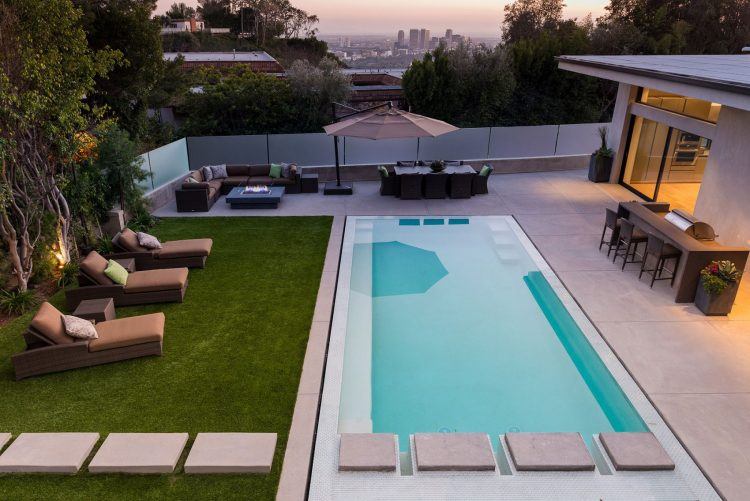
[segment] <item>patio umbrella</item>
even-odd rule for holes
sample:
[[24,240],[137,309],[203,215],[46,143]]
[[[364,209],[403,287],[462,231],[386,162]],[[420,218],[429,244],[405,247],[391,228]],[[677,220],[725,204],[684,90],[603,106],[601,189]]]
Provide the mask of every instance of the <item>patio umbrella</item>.
[[409,138],[436,137],[459,129],[445,122],[394,108],[389,102],[387,109],[362,112],[353,114],[341,121],[324,127],[326,134],[334,136],[337,184],[328,183],[324,191],[327,194],[352,194],[352,188],[348,186],[342,186],[340,180],[340,169],[338,153],[338,137],[354,137],[374,140],[385,139],[402,139]]

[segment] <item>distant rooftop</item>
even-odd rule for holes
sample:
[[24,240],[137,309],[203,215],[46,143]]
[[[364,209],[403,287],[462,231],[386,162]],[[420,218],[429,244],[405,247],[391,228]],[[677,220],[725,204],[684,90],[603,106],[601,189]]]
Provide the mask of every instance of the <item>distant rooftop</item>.
[[186,62],[277,62],[274,58],[264,51],[253,51],[251,52],[166,52],[163,54],[164,60],[172,61],[182,54]]
[[[557,58],[562,68],[577,71],[567,65],[612,71],[617,73],[645,77],[746,95],[750,95],[750,55],[655,55],[591,56],[587,55],[579,56],[564,55]],[[593,75],[605,78],[605,75]],[[581,71],[588,74],[592,73]]]

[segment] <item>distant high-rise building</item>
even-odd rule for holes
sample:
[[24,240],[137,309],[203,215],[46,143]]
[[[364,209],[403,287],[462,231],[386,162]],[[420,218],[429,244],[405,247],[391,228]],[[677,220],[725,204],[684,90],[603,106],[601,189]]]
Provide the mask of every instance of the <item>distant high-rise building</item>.
[[445,40],[446,47],[449,49],[452,48],[453,43],[453,30],[451,29],[446,29],[445,36],[444,40]]
[[400,30],[398,31],[397,44],[397,48],[403,48],[405,45],[405,34],[404,30]]
[[410,29],[409,49],[413,50],[417,50],[419,47],[420,30],[416,29]]
[[420,30],[419,37],[419,49],[424,50],[429,48],[430,34],[430,30],[424,28]]
[[440,41],[438,37],[431,37],[429,43],[429,47],[427,48],[431,51],[436,49],[439,45]]

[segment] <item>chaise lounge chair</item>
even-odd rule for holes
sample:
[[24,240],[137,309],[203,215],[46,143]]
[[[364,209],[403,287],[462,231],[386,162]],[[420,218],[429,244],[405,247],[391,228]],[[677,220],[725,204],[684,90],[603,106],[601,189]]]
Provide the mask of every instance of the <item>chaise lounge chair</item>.
[[11,357],[17,380],[39,375],[153,355],[162,355],[162,348],[165,319],[163,312],[102,322],[94,324],[99,338],[89,340],[72,338],[65,331],[62,313],[49,303],[44,302],[34,317],[24,337],[26,344],[26,350]]
[[146,270],[172,268],[204,268],[207,258],[210,254],[213,243],[211,239],[201,239],[179,240],[162,242],[162,248],[150,250],[140,245],[136,233],[127,228],[115,235],[112,241],[114,248],[114,253],[106,258],[117,259],[134,258],[137,270],[141,271]]
[[103,273],[109,262],[94,250],[81,261],[79,267],[78,288],[66,290],[66,302],[68,308],[73,309],[83,300],[89,299],[112,298],[116,306],[123,306],[167,302],[182,302],[188,285],[188,268],[174,268],[139,271],[129,273],[125,285],[117,284]]

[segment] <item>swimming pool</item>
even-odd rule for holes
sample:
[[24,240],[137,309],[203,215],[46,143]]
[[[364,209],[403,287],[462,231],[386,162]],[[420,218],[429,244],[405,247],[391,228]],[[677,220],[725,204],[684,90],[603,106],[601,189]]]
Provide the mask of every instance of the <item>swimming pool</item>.
[[644,423],[520,241],[510,219],[503,217],[475,217],[467,218],[423,218],[357,219],[355,223],[345,350],[338,427],[339,433],[364,432],[397,433],[401,451],[409,449],[409,435],[420,432],[487,432],[496,445],[499,434],[517,431],[551,432],[578,431],[589,444],[596,433],[614,431],[647,431]]

